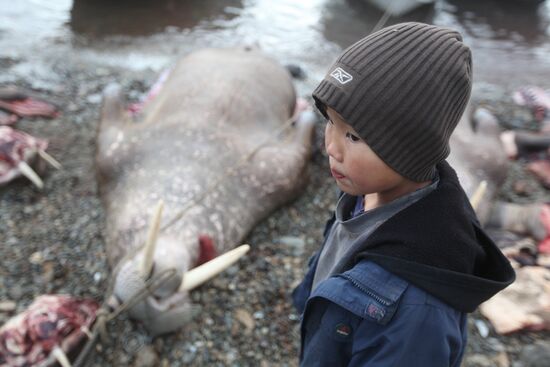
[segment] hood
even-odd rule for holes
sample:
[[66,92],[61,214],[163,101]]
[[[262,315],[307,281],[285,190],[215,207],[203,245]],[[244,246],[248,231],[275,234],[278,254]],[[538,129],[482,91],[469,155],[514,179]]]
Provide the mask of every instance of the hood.
[[366,258],[378,264],[387,270],[445,302],[456,309],[465,312],[472,312],[483,302],[515,281],[515,274],[509,262],[491,239],[482,229],[465,193],[459,183],[456,173],[446,161],[437,165],[440,181],[438,187],[425,197],[391,217],[367,238],[354,261]]

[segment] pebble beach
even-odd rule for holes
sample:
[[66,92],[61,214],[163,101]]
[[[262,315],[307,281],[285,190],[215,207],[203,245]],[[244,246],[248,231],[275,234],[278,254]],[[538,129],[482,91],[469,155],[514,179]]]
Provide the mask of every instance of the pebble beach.
[[[105,220],[98,193],[94,164],[96,131],[100,114],[102,89],[112,81],[120,84],[129,102],[137,102],[153,84],[162,68],[151,64],[144,68],[128,68],[125,63],[110,63],[106,57],[98,61],[87,48],[89,41],[81,36],[72,37],[58,36],[45,38],[44,58],[35,58],[35,52],[0,52],[0,85],[12,85],[36,91],[44,99],[59,106],[60,115],[53,119],[36,118],[19,120],[16,128],[49,141],[48,152],[63,165],[61,171],[42,165],[38,170],[45,184],[41,191],[23,177],[0,187],[0,324],[22,311],[39,295],[59,293],[105,301],[109,291],[111,270],[108,266],[103,235]],[[297,366],[299,351],[299,316],[291,305],[290,293],[304,275],[308,259],[322,242],[322,230],[334,207],[337,191],[329,170],[323,140],[324,122],[319,121],[309,171],[309,183],[296,201],[279,209],[253,229],[245,241],[253,247],[247,255],[221,275],[191,293],[191,298],[196,310],[194,318],[184,330],[163,337],[151,338],[140,325],[130,320],[123,314],[108,325],[108,341],[97,345],[90,356],[88,366]],[[469,320],[470,337],[463,367],[502,367],[547,366],[549,332],[523,332],[509,336],[498,335],[484,317],[476,311]],[[286,53],[268,52],[283,64],[294,62],[304,68],[307,78],[296,82],[298,95],[308,99],[312,87],[330,60],[308,64],[311,59],[335,54],[342,48],[333,44],[319,48],[307,46],[317,53],[297,58],[294,49]],[[513,165],[507,182],[499,195],[511,201],[548,200],[550,193],[525,172],[520,161]],[[508,104],[506,97],[522,82],[533,82],[544,68],[540,67],[534,75],[505,84],[491,80],[475,85],[472,103],[489,100],[498,105]],[[223,37],[201,35],[210,29],[204,26],[193,36],[157,36],[159,41],[181,41],[183,37],[192,37],[185,46],[153,48],[153,53],[163,53],[165,60],[172,60],[199,47],[205,39],[217,47],[225,44]],[[531,195],[519,197],[513,193],[513,182],[519,179],[528,180],[532,185]],[[108,45],[108,49],[128,49],[128,40],[113,38]],[[107,44],[99,42],[92,51],[100,54]],[[139,37],[133,42],[147,46],[149,41]],[[9,36],[0,25],[0,40]]]

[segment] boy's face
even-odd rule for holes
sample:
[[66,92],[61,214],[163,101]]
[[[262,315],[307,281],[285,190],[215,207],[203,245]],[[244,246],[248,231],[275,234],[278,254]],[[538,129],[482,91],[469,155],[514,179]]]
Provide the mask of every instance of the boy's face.
[[411,181],[398,174],[381,160],[359,136],[353,128],[345,122],[341,116],[330,108],[326,108],[329,119],[326,126],[325,135],[325,146],[329,159],[331,172],[341,190],[355,196],[377,193],[381,201],[388,202],[402,195],[410,185]]

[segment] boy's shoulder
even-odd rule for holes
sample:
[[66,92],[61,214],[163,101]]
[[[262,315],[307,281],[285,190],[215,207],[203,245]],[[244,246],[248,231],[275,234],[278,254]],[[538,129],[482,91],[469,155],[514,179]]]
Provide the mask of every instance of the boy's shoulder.
[[413,308],[415,312],[423,312],[423,308],[437,308],[444,312],[449,312],[451,316],[460,316],[459,312],[433,296],[370,260],[364,259],[355,264],[352,268],[336,277],[330,278],[323,282],[314,290],[312,297],[320,297],[328,300],[332,303],[338,305],[342,312],[348,312],[361,319],[372,321],[380,325],[387,325],[399,312],[400,308]]

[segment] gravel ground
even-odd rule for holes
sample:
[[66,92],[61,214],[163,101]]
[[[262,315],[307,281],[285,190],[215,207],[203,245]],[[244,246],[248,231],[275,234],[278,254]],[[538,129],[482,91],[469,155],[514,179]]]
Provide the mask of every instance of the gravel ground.
[[[335,204],[336,188],[329,174],[326,157],[322,151],[322,126],[319,125],[311,167],[311,179],[302,196],[292,204],[277,211],[253,230],[246,241],[253,245],[249,255],[222,275],[193,292],[191,298],[201,309],[190,325],[179,333],[153,339],[147,336],[140,326],[122,317],[109,325],[110,342],[98,346],[90,361],[92,366],[297,366],[299,318],[290,304],[290,292],[304,274],[306,260],[321,243],[321,230]],[[19,121],[17,128],[50,141],[49,152],[63,164],[63,170],[46,169],[44,190],[39,191],[23,178],[0,188],[0,301],[15,301],[16,307],[12,312],[0,312],[0,323],[26,308],[36,296],[46,293],[65,293],[103,300],[108,287],[109,274],[103,241],[104,217],[98,196],[94,170],[94,141],[100,106],[100,91],[111,81],[118,80],[132,100],[138,98],[154,80],[155,74],[142,73],[138,76],[114,69],[91,69],[76,65],[71,69],[53,71],[66,81],[64,90],[43,91],[44,96],[59,103],[63,115],[53,120],[36,119]],[[484,319],[477,311],[470,319],[470,339],[464,366],[522,366],[519,360],[524,348],[538,341],[549,342],[550,334],[528,332],[508,337],[497,336],[489,325],[489,337],[482,338],[473,321]],[[8,59],[0,63],[0,73],[9,67]],[[525,176],[520,166],[511,177]],[[27,88],[30,80],[21,80],[16,83]]]

